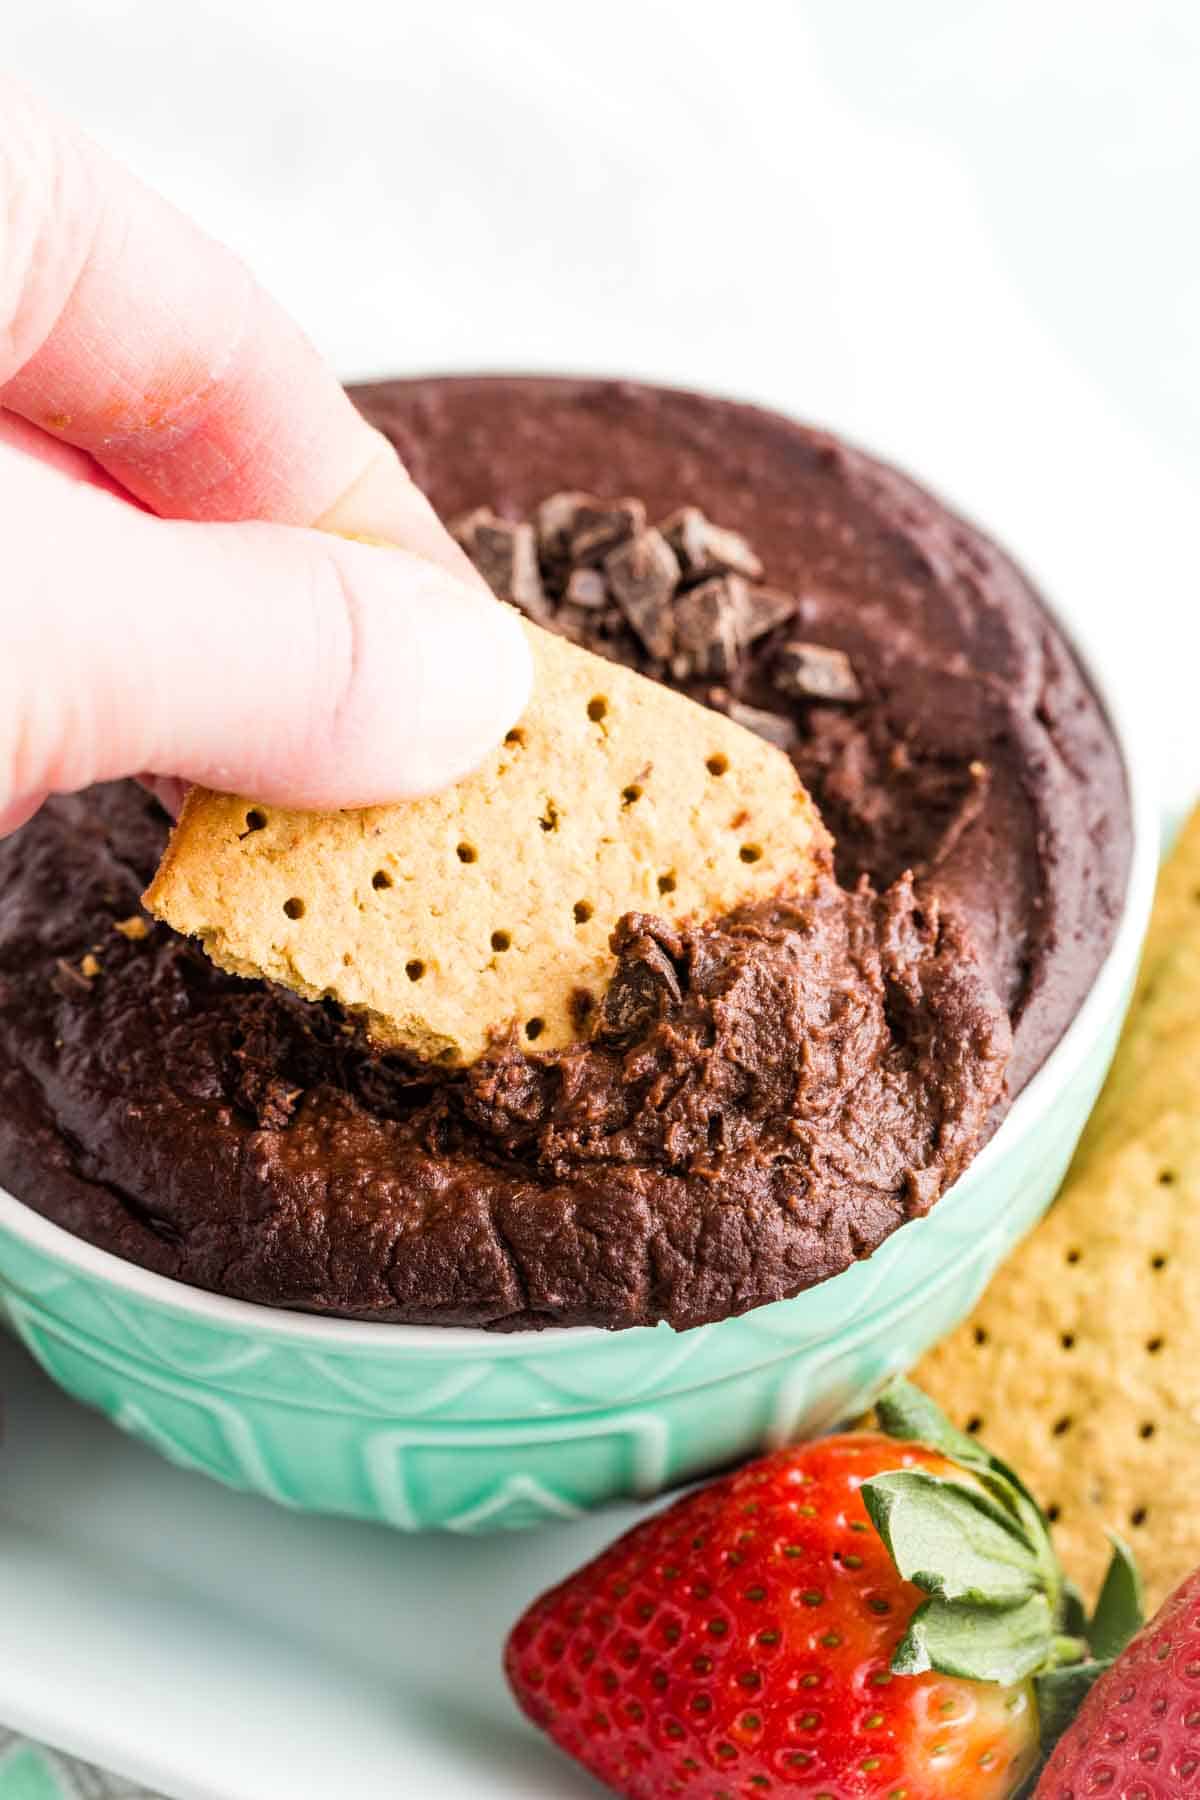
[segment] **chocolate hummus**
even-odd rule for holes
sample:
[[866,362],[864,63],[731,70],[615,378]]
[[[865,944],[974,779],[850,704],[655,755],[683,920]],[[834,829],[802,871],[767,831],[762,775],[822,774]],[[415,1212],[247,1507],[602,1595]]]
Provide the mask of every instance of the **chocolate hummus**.
[[[0,1183],[77,1234],[167,1275],[252,1300],[377,1319],[519,1327],[569,1323],[693,1325],[794,1293],[839,1271],[937,1200],[1062,1033],[1110,944],[1124,889],[1130,832],[1121,766],[1100,707],[1021,573],[988,541],[903,477],[830,438],[746,406],[624,384],[497,379],[389,383],[357,393],[498,588],[542,620],[719,708],[789,749],[837,841],[837,866],[806,902],[763,907],[685,932],[634,914],[617,927],[618,971],[585,1043],[548,1056],[504,1047],[469,1071],[434,1070],[373,1052],[338,1010],[221,974],[190,944],[141,916],[137,902],[165,841],[166,823],[149,797],[130,783],[51,802],[0,850]],[[579,489],[635,507],[566,508],[559,537],[542,504]]]

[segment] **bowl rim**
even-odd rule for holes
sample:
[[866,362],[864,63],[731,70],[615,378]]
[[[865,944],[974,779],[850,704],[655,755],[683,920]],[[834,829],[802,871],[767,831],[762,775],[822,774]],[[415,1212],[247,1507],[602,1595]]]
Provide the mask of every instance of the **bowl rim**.
[[[1155,759],[1141,695],[1132,684],[1117,641],[1085,614],[1066,620],[1027,560],[1018,554],[1019,564],[1088,678],[1105,714],[1124,767],[1131,818],[1131,850],[1122,912],[1113,941],[1075,1015],[988,1142],[936,1207],[939,1212],[990,1172],[1033,1131],[1080,1068],[1105,1018],[1120,1005],[1123,987],[1133,976],[1153,898],[1161,841]],[[306,1344],[313,1349],[421,1352],[439,1357],[485,1352],[488,1359],[535,1352],[539,1358],[605,1342],[620,1343],[653,1332],[671,1332],[668,1324],[613,1331],[597,1326],[558,1327],[536,1332],[503,1333],[480,1326],[413,1324],[347,1319],[245,1301],[189,1285],[116,1256],[58,1226],[0,1186],[0,1227],[59,1263],[151,1305],[214,1326]],[[729,1320],[693,1328],[701,1333]]]

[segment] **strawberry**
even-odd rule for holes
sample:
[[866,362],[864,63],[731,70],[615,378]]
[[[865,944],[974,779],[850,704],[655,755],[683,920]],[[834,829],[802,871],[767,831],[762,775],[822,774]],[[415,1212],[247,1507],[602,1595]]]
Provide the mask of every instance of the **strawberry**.
[[[517,1702],[554,1741],[626,1800],[753,1800],[772,1794],[804,1800],[1006,1800],[1028,1785],[1041,1757],[1041,1720],[1055,1732],[1087,1682],[1084,1614],[1053,1553],[1045,1519],[1015,1474],[948,1423],[918,1390],[898,1382],[879,1404],[879,1429],[845,1434],[782,1450],[692,1493],[624,1535],[600,1557],[532,1604],[509,1635],[504,1665]],[[1137,1591],[1126,1559],[1118,1553],[1106,1589],[1111,1623]]]
[[1172,1594],[1152,1621],[1092,1686],[1074,1721],[1059,1740],[1036,1788],[1036,1800],[1087,1800],[1096,1795],[1108,1800],[1172,1800],[1187,1795],[1200,1795],[1200,1573],[1198,1569]]

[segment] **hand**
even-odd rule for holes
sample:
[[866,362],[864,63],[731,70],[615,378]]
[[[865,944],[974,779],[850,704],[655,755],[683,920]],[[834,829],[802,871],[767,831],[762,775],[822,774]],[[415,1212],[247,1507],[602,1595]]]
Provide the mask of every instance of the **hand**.
[[[431,790],[468,772],[520,713],[529,689],[528,653],[516,619],[493,600],[382,437],[364,423],[312,346],[232,256],[17,87],[0,79],[0,833],[30,817],[46,794],[144,770],[306,808],[364,805]],[[343,541],[333,531],[386,540],[392,550]]]

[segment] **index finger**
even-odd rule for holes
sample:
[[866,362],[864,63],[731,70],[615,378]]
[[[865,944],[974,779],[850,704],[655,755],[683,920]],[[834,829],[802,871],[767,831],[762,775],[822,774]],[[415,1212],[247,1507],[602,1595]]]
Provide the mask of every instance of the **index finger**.
[[9,221],[0,282],[0,403],[51,434],[85,450],[129,492],[160,515],[196,520],[263,520],[370,533],[408,546],[464,573],[465,559],[407,477],[389,444],[362,419],[313,345],[238,259],[16,84],[0,77],[0,217]]

